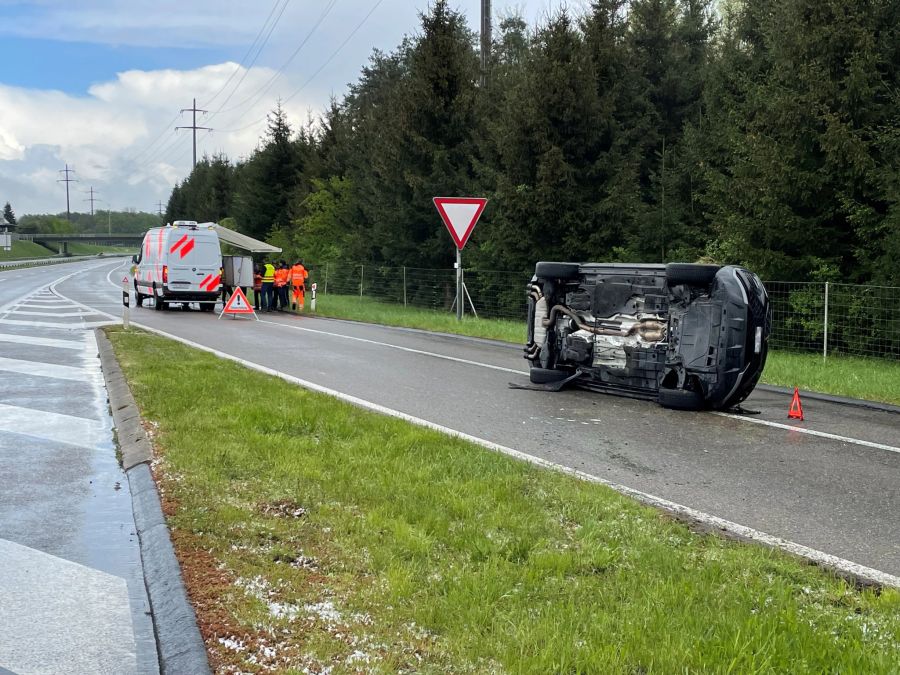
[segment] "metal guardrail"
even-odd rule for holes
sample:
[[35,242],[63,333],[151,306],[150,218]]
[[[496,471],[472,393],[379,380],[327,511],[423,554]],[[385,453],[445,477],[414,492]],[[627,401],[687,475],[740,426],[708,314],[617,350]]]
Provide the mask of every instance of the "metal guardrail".
[[0,261],[0,271],[5,271],[23,268],[36,267],[91,260],[100,260],[108,258],[127,257],[131,254],[119,253],[109,253],[102,256],[95,255],[80,256],[58,257],[36,259],[24,260]]
[[[846,284],[826,282],[792,282],[770,281],[765,283],[773,312],[773,321],[770,344],[775,349],[823,353],[823,358],[833,354],[900,358],[900,287]],[[311,269],[311,274],[319,284],[319,292],[364,297],[380,301],[449,312],[455,299],[455,271],[451,269],[429,269],[339,262],[323,264]],[[464,273],[465,285],[478,316],[522,321],[527,315],[523,289],[532,272],[520,272],[466,269]],[[470,311],[467,297],[466,310]]]

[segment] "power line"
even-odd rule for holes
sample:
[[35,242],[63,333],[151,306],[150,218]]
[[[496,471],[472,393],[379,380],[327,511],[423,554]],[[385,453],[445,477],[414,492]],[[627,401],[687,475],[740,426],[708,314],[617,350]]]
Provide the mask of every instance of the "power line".
[[239,71],[244,62],[250,55],[263,32],[266,28],[276,9],[280,4],[282,0],[276,0],[271,9],[267,17],[247,51],[241,59],[236,67],[226,82],[222,86],[204,106],[208,108],[215,100],[227,87]]
[[82,200],[87,202],[89,201],[91,205],[91,216],[95,215],[94,214],[94,202],[98,200],[94,197],[97,193],[92,186],[84,193],[90,195],[89,198]]
[[74,182],[78,182],[77,179],[73,179],[69,177],[69,173],[74,173],[74,169],[69,169],[69,168],[66,162],[64,170],[59,170],[58,173],[62,173],[65,177],[62,179],[58,179],[57,182],[64,182],[66,186],[67,214],[67,220],[71,221],[69,187],[69,183]]
[[308,33],[289,57],[263,85],[252,94],[241,102],[227,109],[220,108],[211,115],[210,119],[221,113],[224,114],[239,109],[252,100],[253,102],[250,107],[252,108],[272,86],[308,42],[324,20],[336,5],[338,0],[329,0],[319,17]]
[[[369,11],[350,33],[346,38],[320,67],[298,88],[294,91],[286,98],[282,99],[282,103],[287,103],[304,89],[322,72],[350,41],[383,2],[385,0],[377,0]],[[267,115],[251,123],[238,128],[222,129],[221,132],[239,132],[258,125],[268,119],[268,113]],[[239,121],[243,115],[235,120],[235,122]]]
[[176,126],[175,129],[191,129],[193,134],[193,161],[192,168],[196,166],[196,134],[197,130],[206,130],[211,131],[211,128],[207,127],[198,127],[196,124],[196,116],[197,112],[206,113],[209,111],[205,110],[197,109],[196,102],[196,98],[194,98],[192,108],[184,109],[180,110],[182,114],[187,111],[191,111],[193,115],[193,122],[191,126]]
[[253,59],[246,67],[240,79],[231,92],[226,98],[213,115],[221,111],[228,102],[238,90],[252,67],[255,63],[265,45],[288,5],[291,0],[285,0],[284,4],[275,20],[269,30],[264,40]]
[[130,158],[126,158],[125,163],[135,165],[136,160],[156,144],[178,119],[180,113],[177,113],[163,128],[159,135],[154,138],[150,143],[145,146],[136,154]]

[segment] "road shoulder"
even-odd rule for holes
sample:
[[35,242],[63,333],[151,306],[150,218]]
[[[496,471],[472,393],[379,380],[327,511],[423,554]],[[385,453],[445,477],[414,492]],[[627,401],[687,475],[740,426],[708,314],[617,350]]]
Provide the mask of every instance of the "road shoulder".
[[161,669],[162,673],[210,673],[206,652],[193,609],[188,598],[163,514],[160,499],[150,469],[152,446],[143,429],[139,411],[113,351],[111,344],[103,331],[98,329],[96,333],[102,369],[106,383],[122,464],[128,478],[146,585],[152,612]]

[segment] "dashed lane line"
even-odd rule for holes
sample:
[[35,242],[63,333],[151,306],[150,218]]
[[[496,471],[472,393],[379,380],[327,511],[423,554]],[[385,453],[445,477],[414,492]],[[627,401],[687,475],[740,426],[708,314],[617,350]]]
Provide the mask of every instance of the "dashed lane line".
[[332,337],[389,348],[409,353],[417,354],[463,364],[476,366],[523,376],[529,374],[523,371],[451,356],[368,339],[320,330],[290,325],[272,321],[260,320],[262,324],[278,326],[289,329]]

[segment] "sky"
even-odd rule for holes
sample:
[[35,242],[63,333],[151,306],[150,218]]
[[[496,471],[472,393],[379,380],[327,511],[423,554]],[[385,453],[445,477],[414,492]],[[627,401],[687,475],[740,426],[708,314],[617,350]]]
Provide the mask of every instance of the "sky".
[[[408,35],[418,31],[418,13],[428,8],[428,0],[235,0],[0,0],[0,206],[8,200],[17,214],[65,212],[65,188],[60,171],[68,166],[78,182],[70,184],[72,211],[89,212],[88,189],[97,194],[96,209],[155,211],[161,201],[164,208],[173,186],[189,174],[192,160],[191,132],[174,128],[192,124],[191,112],[179,113],[197,102],[197,125],[213,129],[198,132],[198,156],[223,152],[234,160],[251,154],[265,128],[265,116],[280,98],[294,126],[323,111],[332,96],[342,97],[374,50],[391,51]],[[579,7],[585,0],[492,0],[494,19],[517,11],[533,24],[562,6]],[[464,13],[475,31],[479,25],[480,0],[451,0],[451,5]]]

